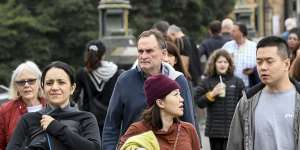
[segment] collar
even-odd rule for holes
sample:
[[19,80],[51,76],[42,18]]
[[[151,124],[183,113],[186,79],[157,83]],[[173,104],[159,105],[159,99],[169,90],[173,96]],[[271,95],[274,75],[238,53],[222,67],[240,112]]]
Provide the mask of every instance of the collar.
[[52,106],[54,105],[47,104],[45,108],[42,110],[41,111],[42,114],[48,114],[46,115],[54,114],[60,112],[74,112],[78,110],[76,108],[71,106],[70,103],[65,107],[63,108]]
[[[166,66],[165,66],[163,62],[162,61],[161,66],[160,73],[168,76],[169,72],[169,71]],[[143,79],[148,79],[146,78],[150,75],[148,75],[141,69],[139,65],[137,65],[136,68],[138,72],[139,72]]]
[[[251,98],[253,96],[258,92],[264,88],[265,86],[265,84],[264,84],[261,82],[257,84],[248,90],[247,89],[246,94],[247,98]],[[294,79],[292,78],[290,78],[290,80],[295,87],[296,90],[299,94],[300,92],[300,83]]]

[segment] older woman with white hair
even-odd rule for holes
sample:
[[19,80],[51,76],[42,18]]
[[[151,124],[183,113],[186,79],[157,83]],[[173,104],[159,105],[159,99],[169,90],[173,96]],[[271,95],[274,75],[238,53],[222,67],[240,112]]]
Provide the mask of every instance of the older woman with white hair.
[[45,103],[45,101],[42,97],[42,91],[40,85],[41,71],[35,63],[31,61],[27,61],[19,65],[14,71],[13,71],[10,84],[10,100],[0,106],[0,150],[4,150],[6,147],[14,131],[14,130],[22,115],[28,112],[33,112],[41,110]]

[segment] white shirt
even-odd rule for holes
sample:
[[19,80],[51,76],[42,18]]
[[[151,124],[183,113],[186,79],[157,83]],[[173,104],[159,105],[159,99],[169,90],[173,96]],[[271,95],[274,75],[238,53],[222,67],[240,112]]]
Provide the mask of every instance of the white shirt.
[[39,105],[31,106],[27,107],[27,111],[30,112],[36,112],[42,109],[42,105],[41,104]]
[[243,73],[243,70],[247,68],[254,68],[256,65],[256,43],[248,40],[249,39],[246,39],[244,44],[240,45],[237,44],[235,40],[232,40],[224,44],[222,48],[229,52],[233,57],[234,62],[235,66],[235,75],[243,80],[245,85],[248,86],[249,86],[249,81],[248,76]]

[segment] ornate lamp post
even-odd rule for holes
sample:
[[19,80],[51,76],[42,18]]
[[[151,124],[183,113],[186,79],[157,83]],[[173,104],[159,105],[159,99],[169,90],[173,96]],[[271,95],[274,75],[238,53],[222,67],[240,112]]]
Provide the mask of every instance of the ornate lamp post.
[[247,5],[244,0],[239,0],[236,5],[234,9],[235,19],[236,17],[236,22],[239,22],[245,24],[247,26],[249,35],[250,37],[254,37],[255,36],[255,32],[254,15],[254,7],[255,9],[256,5]]
[[128,26],[128,20],[129,10],[131,7],[129,1],[125,0],[101,0],[98,7],[99,13],[99,39],[101,39],[106,46],[108,50],[106,54],[106,59],[113,61],[122,67],[126,68],[130,66],[135,60],[137,55],[137,51],[135,45],[135,41],[134,37],[130,33]]

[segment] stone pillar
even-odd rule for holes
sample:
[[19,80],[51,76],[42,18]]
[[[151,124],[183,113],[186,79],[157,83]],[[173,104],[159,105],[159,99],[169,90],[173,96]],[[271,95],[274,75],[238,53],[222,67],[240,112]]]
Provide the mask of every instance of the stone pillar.
[[244,0],[239,0],[235,6],[234,11],[236,22],[245,24],[247,26],[248,32],[248,36],[251,38],[256,36],[255,25],[255,12],[256,4],[245,4]]
[[129,66],[136,60],[137,52],[135,45],[135,38],[131,34],[128,25],[128,20],[129,10],[131,7],[129,1],[125,0],[101,0],[98,7],[99,13],[99,39],[104,43],[107,48],[107,51],[105,59],[112,61],[116,63],[120,66],[126,66],[124,68]]

